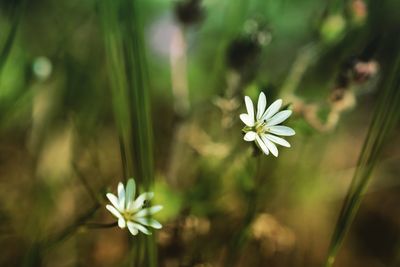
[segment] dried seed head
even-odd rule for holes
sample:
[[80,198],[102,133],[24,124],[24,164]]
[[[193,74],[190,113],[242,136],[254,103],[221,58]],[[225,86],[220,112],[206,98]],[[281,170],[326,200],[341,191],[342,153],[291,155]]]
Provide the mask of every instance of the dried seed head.
[[359,83],[363,83],[367,81],[371,78],[376,75],[379,69],[379,65],[376,61],[372,60],[370,61],[364,62],[360,61],[355,64],[352,70],[353,72],[353,78],[354,82]]
[[238,37],[233,40],[230,44],[227,51],[227,62],[230,67],[235,70],[241,72],[254,68],[257,64],[257,59],[262,50],[263,47],[267,45],[271,42],[272,38],[271,30],[265,22],[263,22],[259,19],[255,18],[256,19],[250,19],[245,22],[243,26],[243,29]]
[[[374,60],[362,60],[358,58],[353,57],[348,60],[343,64],[339,73],[336,79],[335,87],[333,91],[348,90],[352,84],[360,85],[366,82],[372,78],[378,73],[379,69],[379,64]],[[333,92],[333,95],[337,96],[339,92]]]
[[260,45],[249,38],[242,37],[232,41],[228,48],[227,55],[227,62],[230,67],[236,70],[241,70],[255,61],[261,51]]
[[200,22],[204,19],[205,15],[205,11],[203,7],[201,5],[201,0],[184,0],[179,2],[178,2],[175,7],[175,14],[178,20],[184,25],[188,26],[196,24]]
[[363,0],[353,0],[350,5],[350,11],[354,22],[358,24],[360,24],[364,22],[368,14],[368,8],[366,4]]

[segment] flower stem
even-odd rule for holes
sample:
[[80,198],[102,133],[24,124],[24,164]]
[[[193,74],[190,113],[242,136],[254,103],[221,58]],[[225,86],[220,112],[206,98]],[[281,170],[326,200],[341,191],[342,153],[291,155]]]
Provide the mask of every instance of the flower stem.
[[106,223],[108,224],[100,223],[87,223],[83,225],[85,227],[89,229],[99,229],[108,228],[112,228],[118,225],[118,222],[114,222],[112,223]]
[[187,56],[186,52],[187,46],[185,37],[185,33],[183,27],[179,27],[173,31],[170,49],[170,57],[171,75],[172,91],[174,99],[174,107],[175,111],[178,115],[183,117],[187,115],[190,109],[189,92],[187,76]]
[[100,206],[100,205],[96,204],[91,208],[75,220],[76,221],[69,226],[68,226],[60,233],[54,237],[53,238],[49,238],[48,240],[44,242],[46,248],[50,248],[62,241],[66,240],[68,238],[74,234],[75,234],[84,223],[93,216]]
[[254,176],[254,185],[252,189],[248,193],[248,206],[246,214],[244,219],[243,224],[240,230],[233,238],[230,245],[229,249],[229,253],[225,262],[226,267],[235,265],[240,255],[239,251],[240,251],[242,247],[246,244],[248,237],[251,224],[257,212],[258,193],[258,189],[262,182],[261,175],[261,154],[256,157],[256,168]]
[[84,176],[80,171],[75,163],[73,163],[72,166],[73,169],[76,174],[76,175],[86,190],[91,199],[93,200],[94,204],[99,205],[100,203],[100,202],[97,197],[93,190]]
[[282,98],[287,99],[291,99],[294,95],[305,73],[308,68],[313,62],[320,51],[320,46],[316,43],[310,43],[300,50],[295,61],[294,62],[288,75],[281,89],[280,94]]

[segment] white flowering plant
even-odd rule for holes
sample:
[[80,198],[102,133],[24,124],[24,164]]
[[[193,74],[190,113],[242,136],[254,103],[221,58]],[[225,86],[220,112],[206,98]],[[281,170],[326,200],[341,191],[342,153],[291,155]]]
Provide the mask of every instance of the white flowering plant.
[[145,227],[150,227],[156,229],[161,229],[162,225],[150,216],[163,209],[161,205],[158,205],[149,207],[145,207],[145,203],[153,198],[154,194],[151,192],[147,192],[140,194],[135,200],[135,195],[136,185],[134,180],[132,178],[128,180],[126,187],[120,182],[117,187],[118,194],[117,196],[111,193],[107,193],[106,196],[112,205],[108,204],[106,205],[106,209],[112,213],[118,220],[118,226],[122,229],[126,227],[132,235],[137,235],[139,231],[149,236],[152,233]]
[[278,156],[278,149],[276,144],[286,147],[290,147],[290,144],[284,139],[277,136],[291,136],[295,135],[295,131],[291,128],[280,124],[292,115],[292,110],[280,110],[283,102],[280,98],[274,102],[266,109],[267,103],[265,94],[262,91],[259,95],[257,106],[257,111],[255,114],[255,109],[252,100],[247,96],[244,97],[247,113],[240,114],[240,118],[245,125],[243,129],[244,134],[244,140],[250,142],[254,141],[264,154],[269,155],[270,153],[276,157]]

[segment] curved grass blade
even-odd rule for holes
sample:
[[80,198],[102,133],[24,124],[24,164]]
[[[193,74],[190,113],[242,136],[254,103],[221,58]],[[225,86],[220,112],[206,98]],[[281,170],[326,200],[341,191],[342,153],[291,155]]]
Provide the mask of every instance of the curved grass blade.
[[384,145],[388,135],[398,120],[399,116],[400,96],[400,76],[397,74],[400,73],[400,54],[399,52],[392,66],[389,78],[383,85],[384,91],[380,97],[375,113],[362,149],[356,169],[350,186],[342,207],[331,241],[326,262],[324,267],[329,267],[333,266],[337,254],[343,242],[345,236],[357,212],[368,184],[371,179],[371,175],[374,168],[378,161],[380,153]]
[[11,49],[15,39],[19,23],[21,19],[24,9],[25,4],[26,0],[22,0],[20,1],[16,1],[15,5],[13,8],[11,19],[12,23],[11,22],[11,27],[9,31],[5,40],[5,42],[0,53],[0,73],[3,68],[6,62],[11,51]]
[[[111,81],[112,98],[115,117],[120,137],[121,153],[124,171],[124,177],[135,177],[139,184],[143,185],[147,191],[153,183],[153,133],[150,112],[149,86],[144,45],[144,36],[142,28],[138,2],[133,0],[104,0],[98,2],[104,36],[107,59]],[[157,266],[157,254],[154,234],[136,240],[133,244],[133,266]]]

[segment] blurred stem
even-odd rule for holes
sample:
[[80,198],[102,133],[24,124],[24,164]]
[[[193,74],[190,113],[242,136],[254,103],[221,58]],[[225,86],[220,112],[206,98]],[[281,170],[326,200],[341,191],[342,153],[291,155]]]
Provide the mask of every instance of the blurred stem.
[[373,119],[363,146],[355,172],[350,186],[342,207],[331,241],[325,265],[325,267],[333,267],[336,256],[343,242],[345,236],[348,231],[357,212],[368,184],[371,178],[371,174],[379,158],[378,158],[388,134],[398,120],[400,100],[400,76],[397,75],[400,71],[400,54],[398,51],[394,63],[389,71],[389,75],[382,87],[383,91],[379,98],[377,106],[375,110]]
[[45,246],[46,248],[50,248],[59,243],[65,240],[74,234],[79,230],[81,226],[85,224],[85,222],[93,216],[100,206],[100,205],[97,204],[91,208],[86,212],[76,219],[74,223],[67,227],[60,233],[54,237],[49,239],[50,240],[45,241]]
[[110,228],[118,226],[118,222],[114,222],[112,223],[105,224],[99,223],[87,223],[82,226],[89,229],[97,229]]
[[98,2],[104,35],[107,57],[107,63],[110,74],[112,95],[112,104],[119,134],[122,164],[124,173],[124,179],[133,176],[134,172],[133,161],[132,142],[131,138],[132,130],[128,87],[125,66],[125,57],[123,49],[123,43],[119,22],[119,11],[120,1],[114,1],[107,0]]
[[295,61],[292,66],[290,71],[281,89],[280,93],[282,98],[287,99],[291,99],[293,98],[298,87],[306,71],[310,65],[314,60],[316,56],[319,52],[319,45],[316,43],[310,43],[301,49],[298,54]]
[[[145,57],[144,36],[141,22],[138,1],[132,0],[102,0],[98,2],[104,36],[107,60],[111,80],[112,98],[115,117],[120,137],[121,153],[124,170],[124,178],[135,176],[136,180],[148,191],[154,182],[153,141],[153,134],[150,105],[150,92],[147,69],[147,63]],[[153,267],[157,266],[157,253],[154,235],[144,237],[144,242],[135,242],[133,250],[137,250],[134,266],[146,266]]]
[[259,185],[260,187],[262,182],[261,171],[261,165],[262,155],[264,154],[261,154],[256,157],[256,168],[254,180],[254,185],[250,193],[249,194],[249,205],[247,213],[245,219],[245,225],[250,225],[253,220],[257,210],[256,206],[257,206],[258,195],[259,189]]
[[34,243],[33,243],[31,247],[28,249],[27,253],[24,258],[22,266],[27,267],[31,267],[29,266],[35,267],[42,266],[43,262],[42,245],[38,242]]
[[224,73],[225,66],[226,60],[226,50],[229,46],[229,42],[239,35],[240,32],[243,28],[249,9],[251,5],[252,0],[241,0],[235,1],[225,0],[223,2],[224,8],[220,16],[219,27],[221,31],[221,34],[215,43],[220,45],[218,45],[212,71],[210,73],[214,74],[212,78],[213,84],[220,88],[221,78],[221,73]]
[[228,14],[225,16],[226,20],[224,20],[224,26],[227,30],[227,34],[231,37],[236,35],[243,27],[243,25],[246,19],[252,0],[239,0],[235,1],[227,1],[228,5],[227,9],[226,9]]
[[174,31],[172,35],[172,39],[170,47],[170,55],[171,75],[172,89],[174,100],[174,106],[175,112],[181,116],[185,116],[189,112],[190,106],[188,85],[187,76],[187,60],[186,51],[187,47],[185,38],[184,29],[181,27],[177,27]]
[[72,167],[76,175],[84,187],[90,197],[96,205],[100,205],[100,202],[97,197],[93,190],[84,176],[80,171],[77,166],[75,162],[74,164],[73,162]]
[[258,155],[256,158],[256,163],[254,178],[254,184],[250,191],[247,194],[248,200],[248,204],[246,213],[243,224],[239,232],[235,235],[231,241],[228,254],[226,258],[225,265],[227,267],[231,267],[235,265],[240,255],[240,251],[246,243],[248,239],[249,232],[253,221],[257,213],[258,192],[260,192],[259,187],[262,183],[261,170],[261,159],[262,155]]

